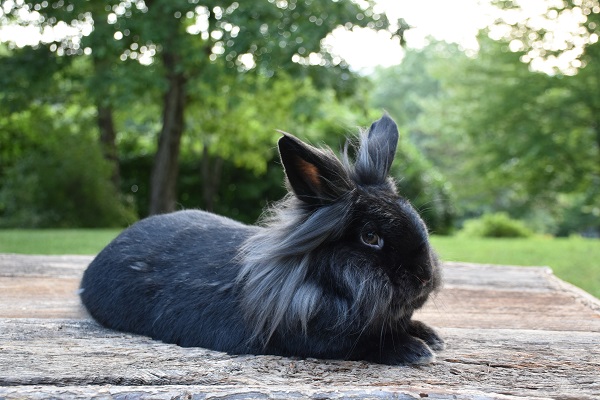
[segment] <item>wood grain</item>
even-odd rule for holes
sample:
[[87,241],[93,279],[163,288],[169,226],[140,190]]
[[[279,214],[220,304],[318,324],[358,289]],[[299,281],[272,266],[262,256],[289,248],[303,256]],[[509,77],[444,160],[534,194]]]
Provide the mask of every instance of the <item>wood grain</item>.
[[419,314],[419,318],[437,327],[447,342],[447,349],[439,354],[435,364],[422,367],[392,367],[360,362],[287,358],[268,356],[233,356],[200,348],[182,348],[143,337],[104,329],[89,318],[79,304],[77,289],[82,272],[92,258],[75,256],[64,257],[0,255],[0,398],[181,398],[214,399],[269,398],[280,399],[295,398],[454,399],[520,399],[527,398],[600,399],[600,301],[554,277],[549,269],[446,263],[445,287]]

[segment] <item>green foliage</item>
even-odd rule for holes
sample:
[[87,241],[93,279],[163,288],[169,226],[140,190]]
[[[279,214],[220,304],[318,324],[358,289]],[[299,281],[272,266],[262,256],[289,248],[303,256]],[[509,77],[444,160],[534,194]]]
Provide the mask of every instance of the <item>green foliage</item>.
[[[148,195],[148,161],[156,150],[157,133],[170,132],[172,143],[179,143],[182,132],[179,116],[185,115],[181,169],[189,175],[181,177],[180,204],[206,207],[250,219],[256,212],[239,211],[246,206],[260,210],[268,190],[262,184],[273,184],[269,163],[274,157],[275,129],[295,130],[298,126],[307,127],[326,119],[318,108],[327,102],[334,103],[353,92],[357,79],[345,63],[333,58],[321,44],[322,39],[337,26],[385,29],[388,25],[385,15],[374,12],[372,0],[359,4],[349,0],[284,2],[267,1],[243,2],[164,0],[149,2],[91,2],[84,0],[53,2],[35,0],[7,4],[0,16],[0,23],[27,25],[44,30],[65,23],[77,28],[93,26],[93,31],[58,39],[52,43],[43,42],[33,48],[17,49],[10,42],[0,65],[0,76],[11,77],[0,81],[0,101],[10,105],[18,104],[26,109],[34,104],[50,104],[59,108],[74,104],[95,108],[97,114],[105,117],[96,129],[82,126],[81,120],[69,121],[80,131],[99,132],[108,159],[119,155],[127,170],[136,174],[122,177],[123,192],[141,204],[142,195]],[[0,174],[16,174],[42,162],[35,160],[0,164]],[[222,189],[221,180],[224,176],[234,180],[224,187],[239,189],[235,198]],[[170,151],[158,153],[178,157],[178,150],[164,141],[157,143]],[[9,152],[16,153],[26,146],[18,139]],[[28,132],[36,143],[42,130],[37,127]],[[115,151],[113,133],[117,131],[119,149]],[[22,17],[33,10],[38,18],[28,19]],[[230,203],[249,199],[242,208]],[[41,64],[49,74],[39,74]],[[168,96],[175,91],[183,96]],[[130,166],[136,159],[141,165]],[[186,98],[179,103],[173,98]],[[202,187],[191,188],[192,183]]]
[[579,193],[592,202],[582,206],[582,210],[600,201],[592,192],[600,173],[600,150],[596,130],[598,113],[593,105],[597,100],[589,99],[589,104],[585,104],[584,98],[595,95],[591,93],[585,97],[575,88],[580,85],[591,85],[594,79],[584,73],[569,77],[551,76],[530,71],[520,60],[520,54],[508,52],[503,44],[482,37],[479,57],[457,65],[463,78],[459,80],[455,76],[442,78],[448,95],[438,107],[463,116],[460,121],[447,121],[454,129],[467,134],[474,149],[464,155],[476,161],[481,174],[474,187],[487,193],[488,201],[497,210],[507,210],[516,215],[527,216],[529,210],[543,208],[558,216],[556,197],[558,193],[573,195]]
[[426,137],[419,124],[419,117],[424,110],[424,104],[428,99],[438,97],[441,92],[441,82],[429,69],[439,61],[458,57],[462,54],[457,45],[431,40],[431,43],[422,49],[407,48],[401,64],[385,68],[379,68],[374,71],[372,78],[374,85],[371,95],[371,100],[375,107],[384,108],[394,116],[399,124],[409,129],[411,135],[411,139],[415,140],[420,144]]
[[554,233],[559,236],[567,236],[574,232],[579,232],[583,235],[593,237],[598,237],[600,224],[600,205],[597,201],[600,196],[600,180],[594,184],[590,190],[584,193],[579,193],[568,195],[557,196],[558,203],[563,205],[560,211],[560,216],[555,219],[559,222],[553,230]]
[[438,234],[449,234],[452,230],[455,215],[452,204],[452,196],[444,178],[432,165],[409,139],[405,133],[401,131],[395,162],[392,167],[392,175],[397,179],[400,194],[410,200],[426,222],[431,232]]
[[466,220],[460,234],[464,236],[473,237],[510,238],[524,238],[532,236],[532,233],[523,222],[513,219],[506,213],[498,212],[500,213],[486,214],[477,219]]
[[[266,171],[257,174],[252,170],[237,166],[229,160],[223,160],[220,173],[221,178],[214,189],[213,212],[247,223],[255,223],[267,203],[280,199],[284,196],[283,173],[277,160],[273,159],[266,163]],[[151,156],[146,155],[125,159],[121,162],[122,184],[121,190],[133,201],[140,217],[148,216],[148,203],[150,175]],[[181,161],[178,188],[178,209],[192,209],[205,208],[205,190],[204,177],[202,173],[202,159],[185,156]]]
[[[16,49],[0,54],[0,86],[1,90],[0,105],[4,110],[17,111],[27,108],[33,99],[51,101],[60,96],[61,82],[57,79],[51,79],[57,76],[59,70],[68,67],[69,61],[59,57],[45,48],[39,49],[33,49],[29,47]],[[44,70],[43,74],[39,73]]]
[[[78,224],[120,224],[131,217],[118,199],[105,184],[107,167],[97,157],[95,116],[101,107],[112,112],[122,170],[121,191],[137,205],[141,216],[146,215],[150,174],[167,104],[162,102],[174,75],[185,81],[185,133],[182,138],[178,201],[181,207],[204,207],[248,222],[253,221],[265,202],[278,199],[283,192],[275,148],[279,128],[316,144],[324,143],[336,150],[343,146],[343,138],[379,117],[381,108],[388,111],[401,125],[401,138],[393,174],[400,182],[400,191],[416,205],[434,232],[447,233],[455,221],[469,216],[504,211],[545,232],[562,235],[578,232],[596,236],[600,230],[600,119],[600,92],[595,89],[600,71],[600,44],[590,39],[600,31],[599,15],[588,3],[581,9],[589,11],[582,38],[586,46],[575,75],[533,73],[525,63],[533,50],[544,48],[543,35],[527,22],[516,22],[505,39],[493,42],[482,32],[478,57],[468,57],[455,45],[433,41],[422,50],[408,49],[401,65],[375,71],[372,88],[320,46],[322,37],[339,25],[386,29],[388,20],[373,11],[373,1],[310,1],[202,2],[186,0],[139,2],[69,0],[65,2],[39,1],[9,2],[0,16],[0,23],[31,24],[47,29],[63,21],[74,26],[93,18],[93,32],[20,50],[9,43],[0,47],[0,210],[3,224]],[[73,216],[77,207],[69,203],[71,197],[92,204],[89,213],[95,216],[95,222],[45,212],[41,204],[52,203],[57,212]],[[70,182],[81,182],[83,194],[67,196],[25,189],[35,187],[66,192]],[[34,21],[22,20],[23,10],[36,10],[41,17]],[[524,43],[522,51],[510,52],[509,46],[516,38]],[[560,15],[577,4],[567,1]]]
[[419,210],[433,232],[447,235],[452,230],[456,214],[454,206],[454,189],[448,178],[452,177],[453,166],[445,162],[450,158],[448,154],[456,144],[442,146],[438,137],[433,138],[425,128],[420,118],[424,110],[424,104],[431,99],[437,98],[441,91],[439,79],[435,78],[428,70],[438,59],[446,59],[460,53],[457,46],[434,41],[424,49],[407,49],[402,64],[376,70],[372,77],[373,89],[370,94],[370,100],[375,107],[386,109],[394,117],[401,127],[401,138],[393,172],[400,181],[400,188],[403,195],[410,199]]
[[[124,205],[110,182],[110,167],[104,159],[97,143],[88,136],[75,131],[70,131],[70,127],[60,124],[69,121],[69,110],[63,110],[62,121],[57,118],[58,113],[43,107],[16,119],[44,129],[32,143],[21,142],[19,157],[3,169],[3,177],[0,189],[0,227],[96,227],[123,226],[134,221],[136,217],[131,208]],[[76,118],[85,119],[85,115],[77,114]]]
[[283,72],[274,77],[269,78],[251,73],[247,73],[237,78],[217,74],[214,81],[206,82],[198,82],[191,88],[199,99],[199,106],[189,111],[186,120],[188,134],[184,139],[184,153],[200,158],[205,149],[210,156],[229,160],[237,166],[254,171],[258,175],[265,173],[268,161],[274,157],[274,145],[279,137],[278,129],[290,131],[300,135],[295,128],[304,129],[313,120],[322,117],[319,107],[323,105],[325,98],[335,102],[333,95],[327,96],[328,92],[320,93],[309,79],[301,81],[293,79]]
[[[408,50],[403,64],[375,73],[374,103],[384,107],[389,103],[391,115],[396,115],[408,131],[411,140],[441,175],[454,200],[455,210],[459,220],[471,215],[503,211],[525,220],[549,233],[568,234],[572,232],[600,232],[599,195],[597,189],[600,176],[600,145],[597,132],[600,98],[588,88],[594,86],[598,75],[596,68],[600,63],[588,64],[575,76],[549,75],[532,71],[521,60],[522,53],[509,52],[507,43],[491,41],[484,31],[480,36],[480,50],[477,57],[468,57],[455,46],[434,41],[422,50]],[[587,58],[595,57],[600,47],[595,44],[586,47]]]
[[[515,19],[514,16],[523,10],[525,3],[520,1],[491,0],[491,4],[496,7],[495,13],[497,17],[491,28],[500,28],[495,31],[503,35],[501,40],[510,44],[511,48],[516,49],[523,54],[522,61],[558,75],[563,74],[573,75],[578,74],[581,67],[591,62],[596,64],[597,57],[590,54],[598,51],[598,35],[600,31],[600,9],[597,1],[566,0],[559,2],[548,1],[540,3],[539,14],[532,18]],[[560,26],[561,22],[567,20],[578,25],[576,29],[572,27],[567,31]],[[583,17],[575,20],[570,20],[574,13]],[[598,69],[597,65],[591,69]]]

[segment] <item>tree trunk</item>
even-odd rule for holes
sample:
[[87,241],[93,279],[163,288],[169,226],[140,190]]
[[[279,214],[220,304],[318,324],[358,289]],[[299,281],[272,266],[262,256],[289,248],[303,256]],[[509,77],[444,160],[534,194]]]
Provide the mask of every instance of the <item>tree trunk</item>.
[[178,161],[181,137],[183,133],[184,125],[185,87],[186,80],[184,74],[178,70],[179,56],[166,50],[163,54],[164,66],[167,72],[168,89],[164,97],[163,108],[163,123],[153,167],[151,179],[151,194],[149,211],[150,215],[171,212],[175,210],[176,200],[176,183],[178,175]]
[[223,166],[223,159],[219,157],[211,158],[209,152],[209,145],[205,141],[203,148],[203,153],[201,166],[203,187],[204,210],[212,212],[214,211],[214,201],[219,187]]
[[111,181],[118,192],[120,188],[120,172],[118,152],[116,142],[116,129],[115,131],[112,108],[108,106],[97,104],[97,122],[100,134],[100,138],[99,139],[104,157],[110,164],[112,169],[111,174]]

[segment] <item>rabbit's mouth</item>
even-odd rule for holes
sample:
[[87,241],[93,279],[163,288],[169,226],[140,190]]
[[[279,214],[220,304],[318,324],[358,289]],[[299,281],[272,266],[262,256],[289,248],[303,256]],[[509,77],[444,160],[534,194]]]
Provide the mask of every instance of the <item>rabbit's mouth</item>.
[[435,276],[428,277],[424,277],[404,270],[402,273],[391,276],[386,274],[393,288],[395,300],[398,302],[406,304],[410,304],[412,309],[415,309],[421,307],[428,297],[437,287],[437,281]]
[[435,277],[433,273],[428,272],[428,270],[420,267],[418,269],[420,273],[416,273],[408,270],[403,267],[399,267],[396,271],[385,271],[385,274],[393,285],[401,289],[407,289],[407,287],[415,287],[421,289],[429,288],[435,286]]
[[429,292],[432,290],[436,287],[436,283],[435,278],[433,275],[425,276],[427,277],[416,275],[411,275],[414,279],[423,290],[425,290]]

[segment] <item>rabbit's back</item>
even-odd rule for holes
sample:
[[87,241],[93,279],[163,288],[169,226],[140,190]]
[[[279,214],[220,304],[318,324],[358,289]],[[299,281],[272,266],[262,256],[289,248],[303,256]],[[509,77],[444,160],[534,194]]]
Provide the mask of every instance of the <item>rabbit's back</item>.
[[240,352],[249,352],[248,333],[237,304],[237,289],[235,283],[239,268],[236,258],[237,250],[241,243],[260,228],[252,227],[204,211],[190,210],[150,217],[137,223],[124,231],[95,258],[84,274],[81,287],[81,299],[90,313],[98,322],[113,329],[147,335],[160,340],[185,346],[198,346]]

